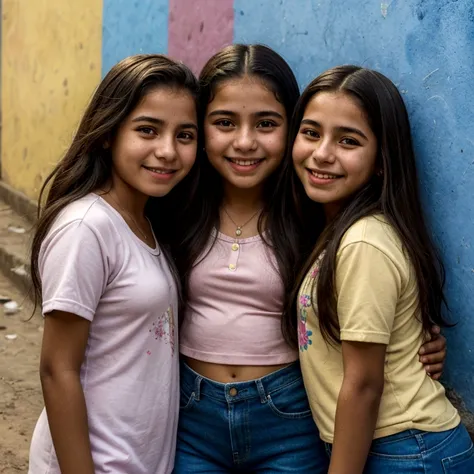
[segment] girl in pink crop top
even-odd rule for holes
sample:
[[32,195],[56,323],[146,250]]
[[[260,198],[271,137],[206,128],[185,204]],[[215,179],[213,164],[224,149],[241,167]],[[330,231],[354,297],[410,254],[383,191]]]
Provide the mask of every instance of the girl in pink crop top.
[[[278,472],[292,468],[292,472],[327,473],[327,457],[312,418],[300,372],[296,347],[296,319],[284,311],[297,276],[301,260],[318,236],[319,226],[304,229],[292,201],[287,171],[292,162],[284,159],[289,119],[299,95],[298,84],[288,64],[275,51],[260,45],[231,45],[210,58],[200,74],[203,114],[204,148],[197,161],[201,175],[197,192],[190,203],[182,204],[188,210],[177,216],[173,251],[182,277],[185,303],[180,333],[181,369],[181,405],[175,473],[214,472]],[[443,340],[435,349],[443,348]]]

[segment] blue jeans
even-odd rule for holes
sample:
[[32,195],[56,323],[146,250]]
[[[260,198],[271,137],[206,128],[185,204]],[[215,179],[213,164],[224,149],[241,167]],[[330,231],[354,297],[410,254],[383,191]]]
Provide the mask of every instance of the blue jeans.
[[203,473],[299,473],[326,474],[329,464],[322,441],[312,418],[302,379],[299,363],[295,362],[289,366],[256,380],[224,384],[202,377],[185,364],[181,363],[181,404],[174,474],[190,473],[194,474]]
[[[396,473],[419,474],[474,474],[474,449],[473,444],[463,424],[451,430],[440,432],[430,432],[415,430],[409,430],[393,435],[377,439],[373,441],[363,474],[392,474]],[[331,444],[326,444],[327,453],[330,457],[331,449]]]

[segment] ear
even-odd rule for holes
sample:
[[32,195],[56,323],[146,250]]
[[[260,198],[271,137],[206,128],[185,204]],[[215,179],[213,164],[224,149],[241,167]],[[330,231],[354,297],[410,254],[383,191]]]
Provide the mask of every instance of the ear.
[[107,140],[102,144],[102,148],[105,149],[106,149],[110,148],[110,144],[108,140]]
[[377,177],[382,177],[384,174],[383,168],[380,168],[376,173]]

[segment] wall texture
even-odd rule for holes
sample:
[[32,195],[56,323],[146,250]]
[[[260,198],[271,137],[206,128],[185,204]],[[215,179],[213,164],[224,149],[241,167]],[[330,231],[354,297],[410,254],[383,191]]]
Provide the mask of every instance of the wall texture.
[[62,154],[70,139],[79,117],[93,89],[100,78],[100,67],[101,61],[100,48],[102,7],[96,0],[85,0],[81,2],[65,2],[61,0],[37,0],[31,2],[4,0],[2,16],[2,139],[1,174],[4,181],[33,198],[37,197],[42,182]]
[[474,75],[474,5],[472,0],[389,0],[383,1],[273,0],[114,0],[71,2],[38,0],[28,6],[20,0],[4,0],[2,43],[2,93],[3,97],[2,176],[7,182],[34,197],[41,177],[57,158],[68,139],[82,107],[99,78],[99,70],[104,75],[115,62],[130,54],[145,52],[166,53],[187,62],[197,73],[208,56],[230,42],[261,42],[273,47],[289,61],[303,87],[323,69],[342,63],[354,63],[374,68],[386,74],[399,86],[409,109],[417,152],[424,203],[429,221],[447,266],[447,293],[453,318],[459,322],[456,328],[447,331],[449,342],[448,368],[445,379],[464,399],[469,408],[474,411],[474,191],[474,140],[470,132],[474,119],[474,93],[471,86]]
[[[102,70],[104,75],[118,61],[132,54],[147,53],[166,53],[168,46],[167,42],[168,28],[168,0],[103,0],[103,26],[102,55]],[[101,3],[96,0],[97,4]]]
[[445,380],[461,394],[470,410],[474,410],[474,141],[470,131],[474,122],[474,93],[472,87],[474,72],[474,3],[470,0],[422,0],[375,2],[314,0],[295,3],[289,0],[235,0],[234,42],[262,42],[276,49],[289,61],[303,87],[319,73],[332,66],[345,63],[353,63],[377,69],[390,77],[400,88],[409,109],[417,155],[425,210],[447,267],[447,292],[452,316],[459,324],[453,329],[446,331],[449,341],[448,367]]
[[209,57],[223,47],[233,42],[233,27],[234,19],[233,0],[226,0],[199,2],[192,0],[170,0],[169,27],[169,43],[168,54],[183,61],[198,74]]

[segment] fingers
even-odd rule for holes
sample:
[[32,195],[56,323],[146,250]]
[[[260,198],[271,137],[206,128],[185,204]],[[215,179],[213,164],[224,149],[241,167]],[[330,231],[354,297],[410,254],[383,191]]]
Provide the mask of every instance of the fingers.
[[440,332],[440,326],[435,325],[430,328],[431,341],[424,344],[419,350],[420,358],[419,357],[420,362],[424,364],[424,367],[429,376],[434,380],[439,380],[442,375],[447,350],[446,343],[446,339]]
[[443,365],[441,362],[440,364],[436,364],[430,365],[425,366],[425,369],[428,374],[432,379],[437,380],[441,377],[443,369]]
[[447,351],[444,350],[440,351],[427,354],[424,355],[419,357],[420,362],[425,365],[429,365],[441,363],[444,363],[446,358],[446,352]]
[[431,354],[437,352],[443,353],[443,357],[447,356],[446,355],[446,338],[442,335],[438,335],[433,339],[429,342],[426,343],[420,348],[419,353],[421,355],[426,355]]

